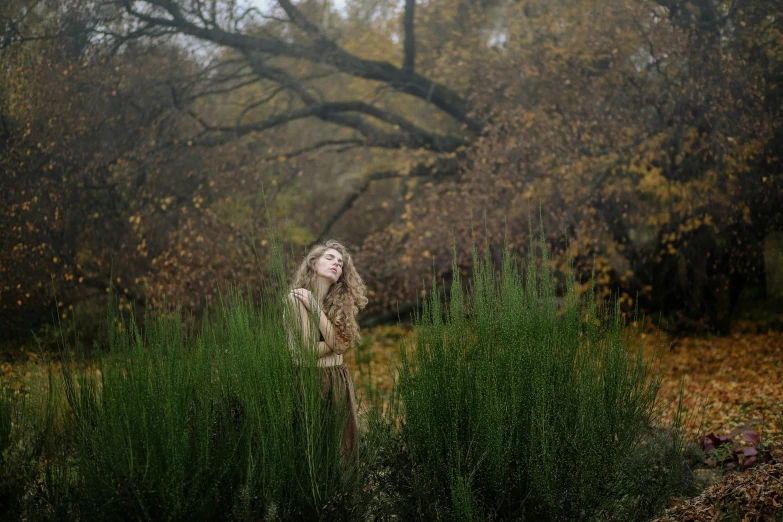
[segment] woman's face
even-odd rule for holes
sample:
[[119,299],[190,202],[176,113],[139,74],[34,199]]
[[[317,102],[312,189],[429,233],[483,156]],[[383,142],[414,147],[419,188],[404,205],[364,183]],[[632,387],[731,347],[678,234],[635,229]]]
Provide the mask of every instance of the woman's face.
[[341,254],[336,250],[331,248],[326,250],[316,262],[315,268],[317,276],[322,277],[334,283],[339,279],[342,273],[343,265],[343,259]]

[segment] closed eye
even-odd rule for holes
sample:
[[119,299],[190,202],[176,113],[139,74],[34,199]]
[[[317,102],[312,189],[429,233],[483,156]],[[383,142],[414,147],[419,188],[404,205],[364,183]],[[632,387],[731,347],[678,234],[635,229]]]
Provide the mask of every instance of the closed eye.
[[[331,260],[334,259],[334,256],[330,255],[332,254],[327,254],[327,260]],[[338,259],[338,262],[340,266],[343,266],[343,262],[342,259]]]

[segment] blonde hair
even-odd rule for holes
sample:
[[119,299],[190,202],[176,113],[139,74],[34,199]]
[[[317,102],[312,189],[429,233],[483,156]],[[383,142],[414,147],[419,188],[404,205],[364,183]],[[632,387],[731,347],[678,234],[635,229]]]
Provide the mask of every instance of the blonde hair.
[[339,242],[332,240],[328,240],[312,248],[300,265],[294,275],[292,282],[292,288],[304,288],[311,291],[315,289],[316,274],[315,264],[327,250],[334,249],[342,255],[343,261],[342,273],[339,278],[329,289],[324,299],[324,311],[335,327],[335,333],[340,340],[350,345],[357,343],[360,338],[359,328],[356,317],[360,309],[364,308],[367,304],[366,289],[365,285],[355,268],[348,250]]

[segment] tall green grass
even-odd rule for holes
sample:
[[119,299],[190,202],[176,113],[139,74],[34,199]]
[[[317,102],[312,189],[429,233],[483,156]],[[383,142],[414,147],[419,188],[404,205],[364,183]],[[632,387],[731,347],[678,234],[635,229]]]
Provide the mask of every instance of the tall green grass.
[[13,504],[23,484],[18,482],[17,466],[12,460],[10,452],[14,439],[12,431],[14,427],[13,422],[18,403],[12,391],[0,386],[0,513],[9,513],[15,508]]
[[[177,311],[145,318],[143,325],[108,308],[102,349],[93,359],[63,360],[61,375],[49,366],[48,381],[24,396],[0,390],[0,519],[143,520],[644,520],[687,484],[680,431],[653,428],[659,377],[627,332],[619,310],[579,296],[571,266],[560,296],[543,241],[539,257],[532,243],[524,271],[506,250],[498,274],[488,258],[475,255],[475,271],[464,296],[457,270],[445,308],[436,286],[415,319],[415,342],[402,346],[399,376],[384,412],[379,398],[365,417],[359,473],[340,459],[342,421],[322,402],[316,358],[298,333],[288,340],[296,316],[287,307],[283,256],[278,245],[272,258],[273,276],[258,297],[232,289],[200,321],[185,321]],[[313,320],[310,339],[318,339]]]
[[[76,510],[81,518],[160,520],[255,520],[343,518],[352,508],[349,501],[356,484],[355,474],[346,473],[340,462],[340,421],[322,407],[315,356],[295,357],[288,345],[285,326],[281,318],[285,305],[285,281],[281,271],[262,293],[264,301],[258,305],[251,296],[229,290],[219,307],[204,318],[199,332],[187,330],[178,312],[146,319],[142,330],[134,320],[108,315],[107,351],[93,366],[93,371],[73,372],[63,364],[66,396],[73,413],[73,432]],[[298,335],[298,353],[306,353]]]
[[14,400],[12,391],[0,386],[0,455],[4,454],[6,449],[10,446],[11,440],[11,435]]
[[401,454],[390,457],[395,467],[411,470],[408,474],[389,473],[409,518],[469,520],[501,519],[560,520],[645,520],[688,482],[681,455],[682,439],[677,426],[671,433],[653,430],[659,379],[650,363],[644,359],[640,345],[629,342],[619,308],[596,304],[589,291],[583,300],[578,293],[573,269],[569,263],[562,308],[543,239],[539,258],[532,242],[524,271],[505,248],[499,275],[488,258],[474,254],[475,270],[465,297],[456,265],[447,308],[443,309],[435,280],[432,293],[415,319],[416,341],[401,350],[402,361],[394,405],[402,420],[387,421],[387,444],[395,444]]
[[35,388],[22,393],[7,387],[0,382],[0,519],[9,520],[28,518],[31,510],[37,513],[47,511],[54,492],[50,488],[53,482],[62,479],[62,467],[56,464],[47,465],[51,462],[61,462],[64,454],[61,389],[49,362],[48,367],[41,382],[35,382]]

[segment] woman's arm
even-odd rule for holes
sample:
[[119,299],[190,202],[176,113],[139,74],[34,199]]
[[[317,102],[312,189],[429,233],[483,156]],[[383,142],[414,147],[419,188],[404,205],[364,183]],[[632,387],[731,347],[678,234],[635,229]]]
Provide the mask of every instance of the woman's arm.
[[324,338],[325,342],[332,351],[337,354],[343,354],[350,347],[338,339],[334,326],[323,311],[320,311],[319,329]]
[[331,349],[325,342],[321,341],[320,341],[318,345],[318,358],[322,358],[333,354],[334,353]]
[[[319,330],[323,336],[326,344],[335,354],[343,354],[349,347],[348,345],[339,340],[336,334],[336,330],[333,324],[322,310],[319,310]],[[289,294],[297,300],[306,310],[308,315],[304,316],[309,320],[309,314],[311,306],[312,295],[307,290],[301,289],[296,289]]]
[[[299,314],[301,321],[298,325],[301,329],[303,337],[303,342],[305,346],[309,346],[310,326],[310,321],[309,316],[310,312],[308,306],[301,300],[294,296],[296,294],[289,294],[293,307],[296,308]],[[319,341],[317,349],[317,356],[320,358],[331,355],[332,351],[328,344],[322,341]]]

